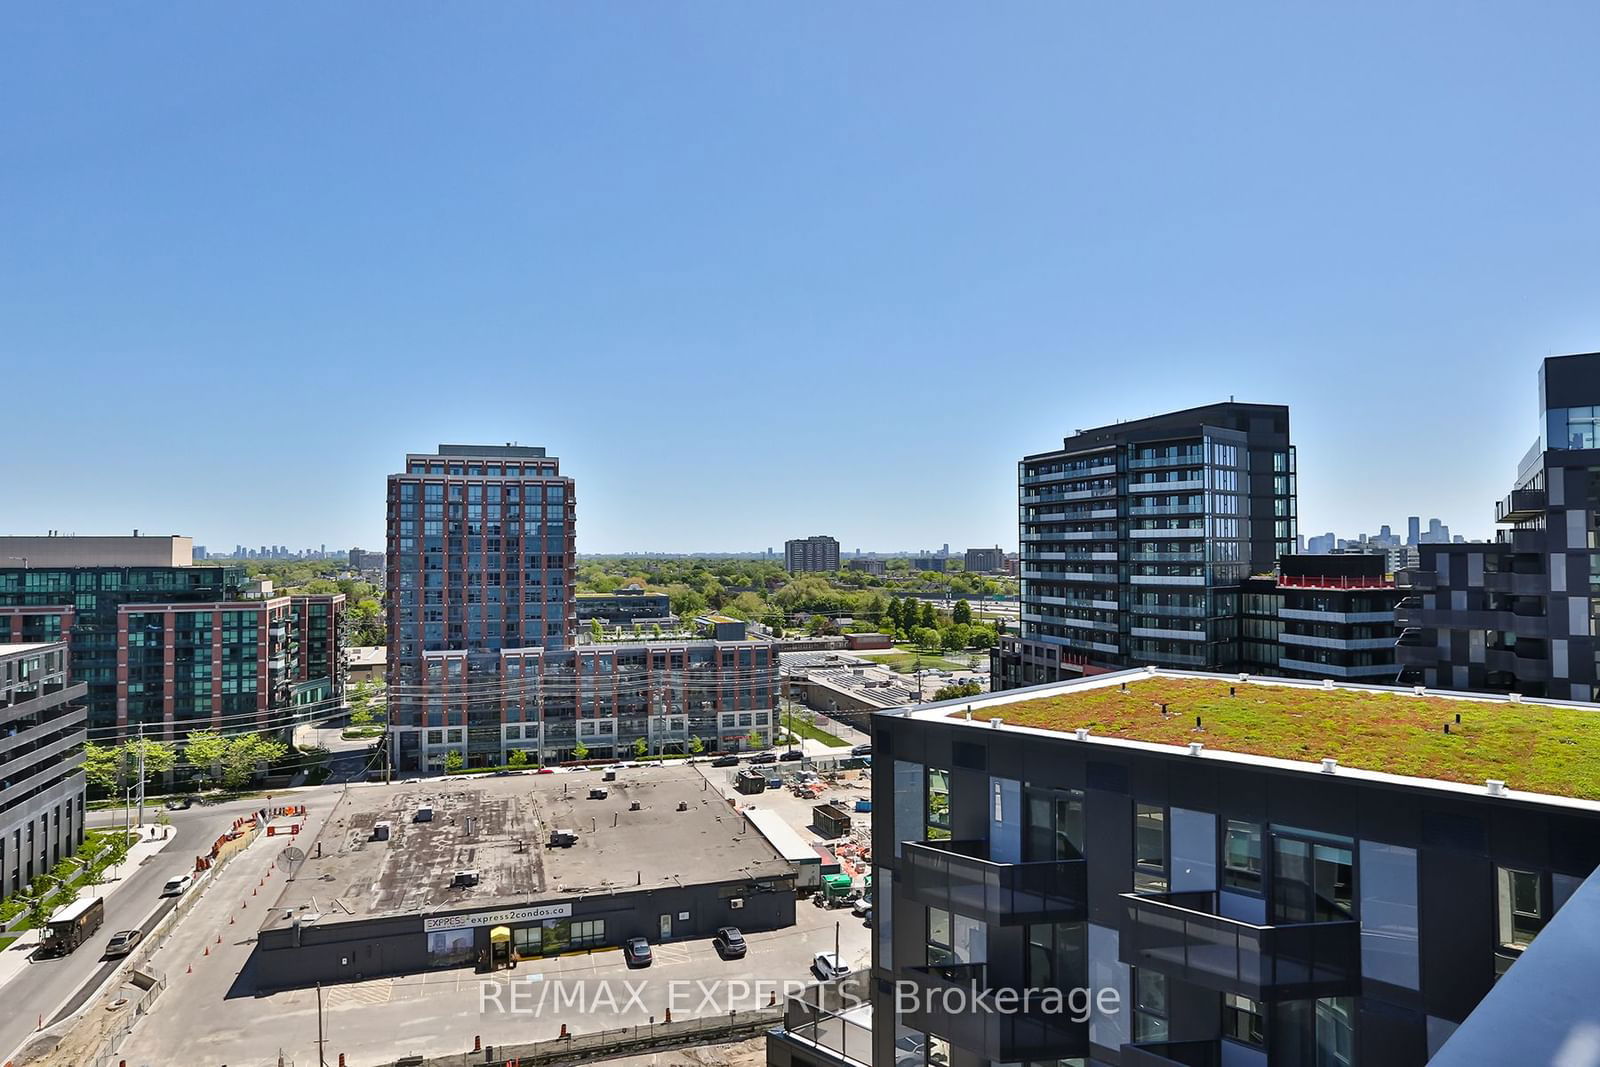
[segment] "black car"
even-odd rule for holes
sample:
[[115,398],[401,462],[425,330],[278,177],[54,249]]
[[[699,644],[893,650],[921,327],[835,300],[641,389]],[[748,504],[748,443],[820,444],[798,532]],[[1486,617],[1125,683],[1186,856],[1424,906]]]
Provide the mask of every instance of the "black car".
[[771,752],[762,752],[750,757],[748,761],[751,764],[768,764],[777,762],[778,758],[776,754]]
[[740,758],[736,755],[726,755],[717,757],[711,761],[711,766],[716,767],[724,767],[737,766]]
[[635,937],[627,940],[624,944],[623,948],[625,960],[629,967],[638,967],[649,966],[653,959],[651,947],[647,939],[640,937]]
[[804,752],[798,749],[785,750],[778,758],[784,761],[804,760]]
[[713,939],[713,943],[719,955],[725,960],[743,958],[746,954],[747,946],[740,930],[734,927],[724,927],[719,929]]
[[872,753],[872,745],[869,743],[855,745],[852,749],[852,755],[857,757],[864,756],[870,756]]
[[189,797],[171,798],[165,803],[168,810],[185,810],[191,807],[193,803],[193,798]]

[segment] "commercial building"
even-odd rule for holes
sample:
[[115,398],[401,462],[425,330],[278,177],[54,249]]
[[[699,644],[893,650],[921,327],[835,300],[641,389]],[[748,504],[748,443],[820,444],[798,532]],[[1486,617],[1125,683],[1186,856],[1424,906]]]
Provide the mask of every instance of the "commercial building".
[[83,841],[85,777],[82,768],[85,739],[84,683],[72,683],[66,643],[55,642],[0,645],[0,901],[14,895],[76,851]]
[[351,548],[348,554],[348,564],[351,569],[356,571],[375,570],[383,570],[385,566],[385,554],[381,552],[368,551],[360,548]]
[[856,557],[849,560],[844,564],[846,569],[872,574],[882,575],[886,573],[887,569],[886,561],[880,558]]
[[997,688],[1038,684],[1142,663],[1209,670],[1231,668],[1237,644],[1240,594],[1247,576],[1271,571],[1280,556],[1292,553],[1296,535],[1295,459],[1287,407],[1228,402],[1082,431],[1064,440],[1062,448],[1022,458],[1018,468],[1021,549],[1020,636],[1003,638],[994,658]]
[[912,557],[908,561],[910,570],[917,572],[929,572],[942,573],[948,569],[949,558],[941,555],[921,555]]
[[576,595],[577,620],[580,626],[586,626],[593,620],[598,619],[607,625],[630,626],[664,624],[674,621],[669,595],[664,593],[650,593],[633,586],[609,593],[580,593]]
[[1419,567],[1400,576],[1409,594],[1399,607],[1399,623],[1407,629],[1398,656],[1410,679],[1426,685],[1591,701],[1597,695],[1597,632],[1600,628],[1600,579],[1594,566],[1600,474],[1600,353],[1553,357],[1542,361],[1538,377],[1539,435],[1519,465],[1512,492],[1496,506],[1496,521],[1504,527],[1493,542],[1445,543],[1422,536]]
[[992,548],[970,548],[965,551],[964,568],[967,572],[983,573],[998,573],[1004,570],[1005,556],[1004,550],[997,546]]
[[838,571],[840,564],[839,541],[823,534],[806,538],[785,541],[785,567],[789,573]]
[[[152,736],[172,739],[188,728],[259,728],[266,723],[287,727],[291,710],[335,706],[344,696],[344,594],[245,599],[247,582],[242,568],[219,566],[138,566],[123,564],[34,566],[31,557],[27,568],[0,568],[0,643],[59,641],[68,644],[73,678],[87,685],[85,700],[89,727],[106,739],[144,727]],[[91,558],[93,550],[62,550],[65,558]],[[69,543],[73,538],[56,537],[41,540]]]
[[195,553],[192,538],[175,535],[142,537],[136,529],[131,536],[90,536],[50,534],[42,536],[0,536],[0,564],[35,569],[108,567],[187,567],[193,564]]
[[596,775],[580,788],[563,776],[464,779],[346,791],[314,842],[297,841],[307,858],[278,886],[251,958],[259,987],[274,989],[472,965],[498,951],[523,960],[620,945],[633,936],[655,942],[707,937],[728,924],[749,933],[789,927],[795,922],[796,870],[691,767],[627,768],[595,796]]
[[[1402,689],[1145,669],[874,716],[874,938],[869,1012],[834,1013],[828,1026],[801,1025],[769,1042],[769,1063],[898,1063],[904,1055],[952,1067],[1035,1062],[1163,1067],[1205,1065],[1420,1065],[1440,1050],[1467,1054],[1451,1062],[1486,1062],[1450,1038],[1500,980],[1518,980],[1519,959],[1600,866],[1600,781],[1587,754],[1600,739],[1600,720],[1582,706]],[[1088,989],[1093,1009],[1070,1013],[1026,991]],[[857,1027],[853,1056],[830,1047],[844,1022]],[[871,1029],[871,1054],[860,1053],[862,1023]]]

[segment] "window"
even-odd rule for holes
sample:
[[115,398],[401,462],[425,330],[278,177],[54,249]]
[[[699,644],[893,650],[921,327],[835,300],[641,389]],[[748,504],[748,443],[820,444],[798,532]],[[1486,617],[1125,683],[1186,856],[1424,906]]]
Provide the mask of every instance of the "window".
[[1259,824],[1229,819],[1226,824],[1224,846],[1224,887],[1256,893],[1262,892],[1262,862],[1261,829]]
[[1162,973],[1141,968],[1134,971],[1134,994],[1133,1037],[1135,1042],[1164,1042],[1168,1035],[1167,980]]
[[1166,813],[1162,807],[1138,804],[1135,813],[1135,849],[1134,892],[1162,893],[1168,890],[1166,851]]
[[936,967],[956,963],[954,948],[951,913],[943,909],[929,908],[927,912],[927,965]]
[[1084,985],[1086,980],[1086,923],[1032,923],[1028,928],[1028,953],[1026,965],[1027,986],[1034,989],[1071,989]]
[[1222,1028],[1224,1037],[1259,1048],[1265,1048],[1264,1024],[1260,1005],[1249,998],[1227,992],[1223,997],[1223,1009]]
[[1542,877],[1537,873],[1498,867],[1497,872],[1498,894],[1498,940],[1501,951],[1515,956],[1526,949],[1546,922],[1542,899]]
[[1068,860],[1082,857],[1085,842],[1084,821],[1084,793],[1079,790],[1029,794],[1027,841],[1029,861]]
[[929,768],[927,774],[927,840],[948,840],[951,836],[950,801],[949,796],[949,771]]
[[1317,843],[1286,837],[1274,837],[1274,872],[1273,897],[1275,921],[1281,923],[1316,922],[1346,920],[1354,917],[1352,851],[1347,847]]

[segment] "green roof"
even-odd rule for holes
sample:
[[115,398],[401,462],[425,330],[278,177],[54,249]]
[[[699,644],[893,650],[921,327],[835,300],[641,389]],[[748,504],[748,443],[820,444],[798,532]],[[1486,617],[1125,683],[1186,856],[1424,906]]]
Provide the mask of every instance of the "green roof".
[[[975,705],[974,718],[1002,717],[1005,725],[1068,731],[1086,727],[1093,736],[1182,746],[1201,740],[1206,749],[1310,762],[1333,757],[1344,767],[1479,785],[1490,779],[1505,780],[1509,789],[1600,801],[1600,709],[1490,698],[1478,699],[1415,693],[1412,689],[1325,688],[1313,683],[1277,684],[1265,678],[1242,682],[1228,676],[1195,677],[1157,674],[1127,677],[1125,693],[1118,678],[1102,684],[1072,683],[1053,694],[1012,702]],[[1204,730],[1195,730],[1196,715],[1201,718]]]

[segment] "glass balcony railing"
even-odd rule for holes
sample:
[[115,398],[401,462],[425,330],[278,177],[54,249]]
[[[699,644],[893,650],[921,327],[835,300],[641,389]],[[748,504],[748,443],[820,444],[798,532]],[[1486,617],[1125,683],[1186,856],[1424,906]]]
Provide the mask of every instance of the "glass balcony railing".
[[1045,921],[1069,921],[1086,917],[1086,868],[1082,858],[1016,863],[997,862],[988,858],[988,845],[981,841],[926,841],[905,843],[899,882],[907,896],[924,905],[952,910],[1005,925]]
[[1254,924],[1217,914],[1216,893],[1182,893],[1148,895],[1120,894],[1123,902],[1119,945],[1121,960],[1134,966],[1160,971],[1182,981],[1259,1000],[1299,999],[1359,993],[1361,981],[1359,923],[1353,920],[1265,925]]

